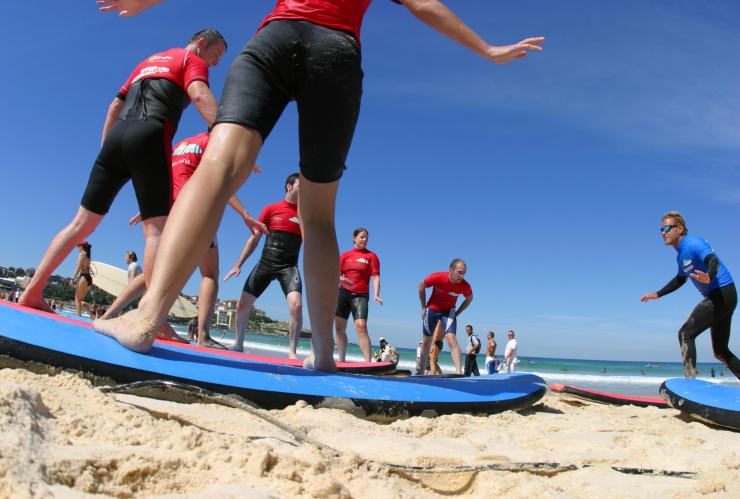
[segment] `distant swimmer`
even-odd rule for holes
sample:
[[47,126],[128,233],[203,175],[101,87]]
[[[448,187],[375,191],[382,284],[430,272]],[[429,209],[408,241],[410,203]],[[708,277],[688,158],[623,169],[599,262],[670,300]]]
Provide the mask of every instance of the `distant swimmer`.
[[335,327],[339,362],[345,362],[348,341],[346,332],[348,317],[352,314],[360,348],[366,363],[371,360],[371,342],[367,327],[370,279],[373,281],[373,300],[382,306],[383,301],[380,295],[380,266],[378,257],[375,253],[367,249],[368,235],[368,230],[362,227],[354,230],[353,235],[354,248],[340,255],[340,269],[338,301],[335,314]]
[[644,294],[642,302],[657,299],[678,289],[690,278],[697,289],[704,297],[691,313],[678,332],[679,343],[681,348],[685,377],[696,378],[696,353],[695,338],[709,327],[715,356],[723,363],[740,379],[740,361],[729,349],[732,316],[737,303],[737,293],[731,274],[705,239],[687,235],[688,231],[683,216],[678,212],[668,212],[663,216],[660,229],[665,245],[674,247],[677,252],[678,274],[658,292]]
[[[421,365],[425,367],[433,340],[433,335],[438,324],[442,322],[442,332],[448,343],[457,374],[462,374],[461,357],[460,348],[456,338],[457,317],[469,306],[473,298],[472,288],[464,278],[467,271],[466,263],[461,259],[457,258],[450,263],[448,272],[439,272],[428,275],[419,285],[418,292],[422,310],[422,319],[423,323],[422,338],[423,343],[422,348]],[[465,299],[457,309],[456,302],[461,294]],[[433,289],[427,302],[426,291],[429,286]]]
[[[74,294],[76,313],[81,317],[85,298],[93,284],[93,281],[90,270],[91,260],[91,245],[86,241],[77,245],[79,252],[76,269],[72,279],[72,283],[75,287],[75,294]],[[94,319],[94,314],[90,316]]]
[[[181,199],[173,214],[176,220],[173,229],[167,231],[161,245],[166,265],[157,265],[150,286],[137,311],[101,327],[128,347],[147,352],[152,346],[152,331],[165,320],[169,303],[175,300],[178,287],[169,284],[184,282],[197,264],[188,254],[193,234],[213,234],[228,197],[247,179],[260,150],[289,102],[296,100],[302,189],[301,210],[305,233],[304,269],[312,334],[312,352],[303,365],[318,370],[335,371],[333,326],[338,290],[338,248],[335,229],[336,197],[361,108],[363,78],[360,29],[371,0],[278,0],[270,14],[261,22],[247,48],[237,56],[228,74],[221,97],[212,148],[206,156],[204,174],[196,177],[194,192],[210,192],[207,196],[193,194]],[[529,53],[542,51],[543,37],[527,38],[511,45],[491,45],[472,30],[439,0],[396,0],[411,16],[492,63],[503,64],[522,59]],[[135,16],[162,0],[98,0],[101,11]]]
[[[198,345],[216,348],[224,347],[210,337],[210,327],[218,292],[219,254],[217,239],[213,238],[199,265],[201,277],[198,299],[198,316],[196,337]],[[202,133],[181,141],[173,148],[171,161],[172,179],[171,200],[173,204],[189,180],[197,170],[207,147],[210,137],[209,133]],[[146,286],[142,275],[138,280],[131,282],[109,309],[103,318],[107,319],[119,315],[130,302],[144,293]],[[229,201],[229,205],[240,215],[248,228],[252,231],[267,232],[266,226],[252,217],[235,194]],[[160,336],[173,339],[173,333],[168,329],[160,332]],[[139,213],[128,222],[134,226],[140,220]],[[257,166],[254,171],[259,171]]]
[[127,266],[127,275],[129,283],[137,276],[143,273],[142,269],[138,262],[138,258],[135,252],[131,250],[126,252],[125,258],[125,262]]
[[205,29],[192,36],[185,48],[175,48],[149,56],[136,67],[109,105],[102,133],[102,146],[93,167],[77,213],[71,223],[60,231],[50,243],[32,279],[19,301],[23,305],[47,311],[51,309],[42,297],[43,289],[50,276],[75,246],[91,234],[106,214],[121,188],[131,179],[142,216],[145,240],[144,273],[149,281],[164,224],[170,209],[171,176],[170,165],[171,141],[186,105],[192,100],[209,126],[213,123],[217,110],[217,103],[208,86],[209,67],[217,65],[226,48],[226,42],[218,31]]
[[[233,350],[243,351],[243,341],[245,332],[248,326],[249,315],[255,302],[262,294],[273,280],[278,280],[286,298],[289,314],[289,358],[297,359],[297,347],[302,324],[302,282],[298,264],[298,260],[302,242],[302,227],[298,214],[299,186],[300,182],[298,173],[293,173],[287,177],[284,183],[285,194],[283,200],[265,207],[258,218],[269,230],[260,259],[247,278],[237,305],[236,338]],[[262,233],[257,231],[249,237],[237,261],[224,278],[225,281],[240,274],[242,265],[254,251],[259,243]]]

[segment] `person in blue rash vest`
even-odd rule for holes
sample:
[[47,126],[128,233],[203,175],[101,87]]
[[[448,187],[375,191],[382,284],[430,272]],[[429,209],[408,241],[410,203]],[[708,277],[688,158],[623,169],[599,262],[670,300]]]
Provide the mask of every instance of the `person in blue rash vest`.
[[690,278],[704,298],[694,309],[678,332],[678,336],[682,354],[685,375],[690,378],[696,378],[696,353],[695,338],[709,327],[711,334],[713,350],[716,357],[723,363],[740,379],[740,361],[729,349],[732,316],[737,303],[737,293],[732,277],[726,266],[722,263],[706,240],[693,236],[689,236],[683,216],[678,212],[668,212],[663,216],[660,229],[665,245],[674,247],[677,251],[678,274],[658,292],[644,294],[642,302],[657,299],[678,289]]

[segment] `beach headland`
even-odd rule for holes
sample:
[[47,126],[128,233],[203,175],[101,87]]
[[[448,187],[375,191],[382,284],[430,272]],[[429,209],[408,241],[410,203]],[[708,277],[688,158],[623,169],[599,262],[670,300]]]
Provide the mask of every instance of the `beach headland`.
[[[84,377],[75,373],[37,374],[17,365],[0,370],[0,421],[4,437],[0,441],[0,497],[86,497],[87,493],[121,497],[415,497],[465,496],[470,497],[732,497],[740,487],[740,433],[723,430],[685,419],[674,409],[615,407],[549,395],[530,409],[491,415],[462,414],[431,418],[419,417],[374,423],[344,410],[312,407],[301,403],[267,415],[337,452],[312,445],[244,410],[209,404],[182,404],[128,395],[103,393]],[[560,463],[559,471],[493,471],[485,467],[540,463]],[[690,478],[643,474],[626,474],[613,469],[617,467],[690,472]],[[434,473],[405,471],[388,465],[415,466]],[[459,466],[479,467],[472,471],[448,472]]]

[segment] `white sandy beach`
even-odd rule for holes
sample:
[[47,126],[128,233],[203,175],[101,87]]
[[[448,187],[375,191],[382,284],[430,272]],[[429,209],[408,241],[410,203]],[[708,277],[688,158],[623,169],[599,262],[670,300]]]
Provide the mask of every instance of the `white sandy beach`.
[[[90,497],[95,494],[120,497],[439,497],[451,495],[485,497],[736,497],[740,486],[740,433],[722,430],[682,419],[677,410],[607,406],[550,395],[530,409],[493,415],[456,415],[431,418],[417,417],[380,424],[338,409],[314,408],[302,403],[268,414],[309,437],[339,451],[339,455],[296,440],[293,435],[246,411],[213,404],[182,404],[129,395],[103,393],[78,374],[63,373],[52,376],[9,368],[0,370],[0,497]],[[394,471],[383,463],[434,468],[532,462],[547,462],[578,466],[576,470],[551,474],[507,471],[441,472],[426,474]],[[697,473],[691,478],[623,474],[611,467],[647,468]]]

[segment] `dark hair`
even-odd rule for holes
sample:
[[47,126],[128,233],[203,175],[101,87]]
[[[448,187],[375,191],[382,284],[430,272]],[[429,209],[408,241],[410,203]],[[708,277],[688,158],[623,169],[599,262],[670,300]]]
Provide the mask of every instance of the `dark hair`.
[[90,257],[91,259],[91,244],[85,241],[85,242],[80,243],[76,246],[79,248],[80,246],[84,251],[89,259]]
[[207,48],[217,43],[222,42],[227,50],[228,45],[222,34],[218,31],[210,28],[206,28],[194,34],[191,38],[188,43],[193,43],[202,38],[207,41]]
[[456,258],[452,260],[449,267],[450,269],[454,268],[457,263],[461,263],[467,267],[467,266],[464,261],[460,258]]
[[138,261],[136,253],[133,251],[128,251],[127,253],[127,257],[134,262]]
[[353,232],[353,239],[363,232],[367,233],[369,236],[369,232],[366,228],[362,227],[357,227]]
[[464,327],[468,328],[469,327],[472,331],[473,327],[471,324],[468,324]]
[[285,190],[287,193],[288,187],[288,185],[294,185],[296,181],[297,181],[299,177],[299,173],[296,172],[291,174],[286,178],[285,183]]

